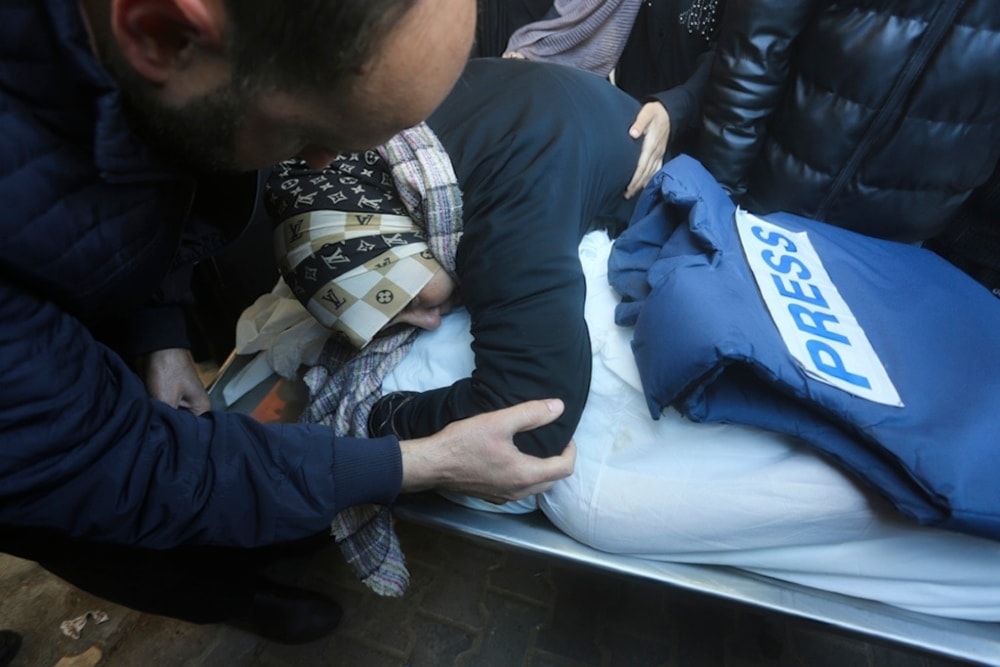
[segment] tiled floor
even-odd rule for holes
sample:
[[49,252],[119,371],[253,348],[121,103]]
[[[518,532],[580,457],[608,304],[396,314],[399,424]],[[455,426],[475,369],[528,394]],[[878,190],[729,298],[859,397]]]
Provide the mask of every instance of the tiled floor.
[[[335,547],[283,566],[275,577],[322,591],[338,599],[346,611],[340,627],[331,637],[299,647],[274,644],[228,626],[199,626],[135,612],[80,592],[28,562],[0,555],[0,627],[16,630],[25,637],[14,667],[161,666],[187,665],[212,667],[334,665],[369,667],[445,665],[567,667],[587,665],[729,667],[795,666],[946,667],[961,663],[843,636],[815,623],[760,613],[652,583],[596,570],[565,566],[409,524],[400,524],[399,531],[412,573],[411,588],[403,599],[383,599],[372,594],[352,578]],[[103,624],[87,623],[77,640],[61,633],[60,623],[93,610],[105,611],[110,619]]]

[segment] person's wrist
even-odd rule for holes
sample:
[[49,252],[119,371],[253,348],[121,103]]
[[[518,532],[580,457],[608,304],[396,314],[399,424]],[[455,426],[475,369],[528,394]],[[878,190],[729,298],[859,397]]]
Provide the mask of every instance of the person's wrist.
[[402,474],[401,493],[411,493],[430,489],[436,486],[434,475],[433,466],[428,459],[425,439],[414,439],[412,440],[401,440],[399,444],[401,455]]
[[446,449],[439,433],[429,437],[406,440],[401,440],[399,444],[401,453],[402,471],[401,493],[409,493],[438,488],[445,486],[449,480],[448,456],[444,454]]

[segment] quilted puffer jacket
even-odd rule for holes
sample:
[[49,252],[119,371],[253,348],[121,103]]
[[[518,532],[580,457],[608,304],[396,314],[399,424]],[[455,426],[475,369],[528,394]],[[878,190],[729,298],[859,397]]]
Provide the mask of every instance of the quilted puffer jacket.
[[728,3],[704,109],[703,130],[698,156],[715,177],[748,208],[759,213],[782,210],[825,221],[871,235],[908,242],[922,241],[938,234],[973,190],[988,179],[1000,157],[1000,4],[993,0],[759,0]]
[[[5,528],[36,527],[91,539],[160,549],[188,543],[252,546],[299,538],[324,531],[337,510],[358,502],[390,502],[398,492],[401,479],[400,452],[394,437],[370,442],[335,438],[326,428],[306,425],[264,426],[242,415],[217,412],[198,417],[149,398],[138,376],[94,333],[123,327],[124,314],[146,301],[170,267],[190,262],[225,243],[225,232],[187,224],[195,183],[159,164],[130,132],[119,106],[119,93],[113,80],[93,57],[77,4],[60,0],[5,0],[0,7],[0,448],[0,551],[18,552]],[[146,323],[153,331],[169,329],[170,307],[154,304]]]

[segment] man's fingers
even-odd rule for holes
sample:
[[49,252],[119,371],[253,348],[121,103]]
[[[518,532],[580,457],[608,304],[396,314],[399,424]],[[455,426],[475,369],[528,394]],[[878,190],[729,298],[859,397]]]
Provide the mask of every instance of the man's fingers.
[[572,439],[560,455],[544,459],[544,463],[548,468],[548,472],[550,476],[547,481],[550,483],[569,476],[574,470],[577,453],[577,448],[574,441]]
[[[560,455],[545,458],[535,465],[535,472],[534,476],[536,483],[532,485],[532,489],[544,486],[546,490],[554,482],[569,476],[574,470],[577,451],[575,442],[571,440]],[[544,489],[539,488],[530,492],[534,493]]]
[[554,483],[571,475],[574,469],[577,452],[575,442],[571,441],[560,455],[541,459],[532,459],[532,477],[534,481],[506,495],[505,501],[517,500],[544,492],[550,489]]
[[504,427],[512,433],[527,431],[551,423],[561,415],[564,409],[564,403],[558,399],[543,399],[524,402],[511,407],[500,410],[495,413],[501,421]]

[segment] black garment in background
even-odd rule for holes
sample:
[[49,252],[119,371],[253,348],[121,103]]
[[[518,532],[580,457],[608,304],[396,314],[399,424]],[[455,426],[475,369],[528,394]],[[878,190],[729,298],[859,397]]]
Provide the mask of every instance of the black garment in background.
[[643,0],[615,72],[616,84],[635,98],[644,102],[655,98],[668,110],[671,120],[670,155],[687,152],[693,147],[693,136],[699,123],[701,98],[707,83],[712,63],[714,42],[726,0],[719,0],[714,28],[705,35],[692,32],[680,22],[680,15],[691,6],[693,0]]
[[973,191],[987,183],[1000,158],[1000,13],[995,0],[940,2],[936,0],[841,0],[759,0],[731,4],[726,12],[705,97],[697,158],[751,213],[788,212],[885,239],[909,243],[922,242],[943,232]]
[[500,57],[506,48],[510,35],[521,26],[546,18],[553,5],[552,0],[478,0],[478,18],[476,28],[475,41],[472,52],[472,57]]
[[953,263],[1000,297],[1000,164],[998,164],[989,180],[972,194],[939,237],[930,240],[925,245]]
[[175,265],[186,256],[205,256],[199,261],[172,269],[170,275],[159,284],[146,305],[150,309],[160,302],[182,307],[187,321],[187,335],[179,339],[173,332],[159,330],[156,318],[148,322],[131,317],[130,312],[109,312],[85,322],[93,335],[130,363],[138,356],[156,350],[188,344],[196,361],[212,360],[220,364],[230,355],[235,343],[235,325],[243,310],[260,295],[271,290],[277,279],[277,270],[273,255],[270,222],[257,205],[257,182],[267,174],[263,172],[255,178],[253,174],[199,178],[190,211],[192,233],[186,234],[176,252]]
[[0,630],[0,667],[8,667],[16,656],[21,646],[22,638],[20,634],[10,630]]
[[[244,209],[240,223],[248,222],[240,235],[216,255],[200,262],[194,267],[191,289],[195,300],[186,309],[193,356],[197,361],[211,360],[221,364],[234,349],[236,324],[244,309],[251,305],[259,296],[272,290],[278,278],[278,271],[273,252],[272,225],[261,206]],[[232,207],[233,202],[253,201],[252,195],[238,198],[233,194],[214,190],[208,183],[199,188],[199,196],[195,203],[195,210],[201,209],[204,215],[217,219],[226,217],[226,209]],[[264,191],[262,185],[268,172],[261,172],[259,193]]]
[[236,324],[242,312],[260,296],[272,290],[278,278],[278,270],[274,260],[271,222],[262,216],[255,216],[238,240],[219,255],[199,263],[195,268],[192,283],[194,302],[187,312],[193,357],[199,361],[211,360],[221,364],[234,349]]

